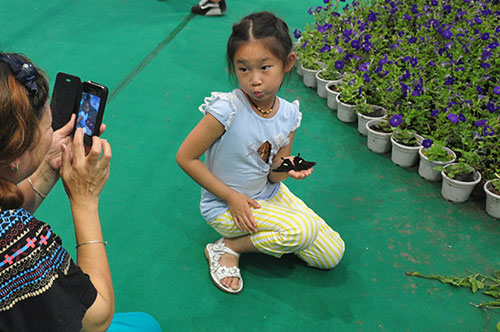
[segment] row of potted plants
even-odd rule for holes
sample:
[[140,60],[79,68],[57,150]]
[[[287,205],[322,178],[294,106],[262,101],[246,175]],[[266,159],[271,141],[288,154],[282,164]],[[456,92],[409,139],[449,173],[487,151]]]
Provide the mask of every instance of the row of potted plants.
[[[500,3],[492,0],[411,0],[407,2],[384,0],[362,3],[355,1],[341,8],[342,1],[323,0],[322,6],[308,9],[315,23],[307,25],[303,32],[294,31],[298,39],[296,50],[299,57],[297,73],[302,76],[305,85],[316,89],[319,96],[327,99],[328,107],[337,111],[337,117],[343,122],[352,123],[357,121],[359,133],[368,136],[367,146],[374,152],[385,153],[392,149],[391,158],[395,164],[406,167],[413,166],[420,158],[419,175],[430,180],[443,179],[442,194],[446,199],[457,202],[467,200],[470,193],[465,197],[450,197],[447,192],[448,180],[478,184],[482,179],[487,196],[487,212],[492,215],[490,192],[498,205],[496,218],[500,218],[500,181],[499,177],[500,143],[496,133],[500,132],[499,112],[500,108],[500,58],[498,42],[500,33]],[[398,151],[406,149],[405,145],[413,145],[410,160],[400,159]],[[468,173],[470,178],[460,178]],[[384,142],[379,146],[374,144]]]

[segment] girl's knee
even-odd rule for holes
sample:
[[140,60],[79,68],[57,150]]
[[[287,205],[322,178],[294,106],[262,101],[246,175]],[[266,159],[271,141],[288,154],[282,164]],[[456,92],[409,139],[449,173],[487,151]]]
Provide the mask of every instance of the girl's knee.
[[310,218],[306,216],[297,215],[290,220],[291,227],[283,232],[283,237],[292,251],[302,250],[312,245],[316,239],[319,232],[319,228],[316,222]]

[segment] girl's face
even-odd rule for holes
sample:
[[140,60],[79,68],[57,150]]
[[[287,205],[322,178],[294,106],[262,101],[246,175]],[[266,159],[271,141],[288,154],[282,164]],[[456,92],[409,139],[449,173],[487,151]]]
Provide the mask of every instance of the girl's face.
[[272,53],[261,40],[252,40],[241,45],[236,51],[233,60],[237,78],[241,88],[258,106],[265,108],[269,108],[274,101],[275,96],[281,85],[285,73],[292,69],[296,56],[292,52],[288,57],[288,62],[284,65],[281,60]]

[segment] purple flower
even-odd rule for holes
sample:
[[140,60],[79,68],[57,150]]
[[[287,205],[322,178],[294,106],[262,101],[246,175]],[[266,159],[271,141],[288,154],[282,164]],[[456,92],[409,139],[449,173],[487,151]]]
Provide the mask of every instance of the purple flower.
[[366,83],[369,83],[371,80],[368,74],[366,72],[365,74],[364,72],[363,77]]
[[489,125],[485,125],[483,128],[482,133],[483,136],[493,136],[495,133],[494,129],[490,126]]
[[355,39],[351,41],[351,46],[355,49],[359,49],[360,45],[360,41],[356,39]]
[[342,70],[344,66],[345,65],[343,61],[339,60],[338,59],[335,63],[335,68],[338,70]]
[[448,75],[447,74],[447,78],[445,80],[444,85],[452,85],[454,84],[454,80],[452,76]]
[[486,69],[490,68],[491,66],[489,63],[485,62],[484,62],[480,64],[481,68]]
[[430,61],[429,60],[428,65],[433,66],[434,66],[435,68],[436,64],[434,61]]
[[476,24],[481,24],[482,23],[482,19],[480,17],[476,16],[474,20]]
[[425,139],[424,141],[423,139],[422,145],[424,148],[428,148],[432,146],[433,143],[431,139]]
[[452,113],[449,113],[447,117],[452,123],[458,123],[459,121],[459,119],[456,114]]
[[495,112],[496,109],[494,103],[490,101],[487,105],[486,107],[489,112],[491,113]]
[[396,127],[400,125],[402,122],[402,115],[400,114],[394,114],[390,120],[390,124],[392,127]]
[[466,118],[464,114],[463,113],[459,113],[458,117],[460,121],[465,122],[466,122]]
[[322,11],[320,10],[324,9],[320,6],[316,7],[315,11],[318,13]]
[[413,37],[407,38],[407,39],[410,44],[412,44],[416,42],[417,42],[418,39],[416,37],[412,36]]
[[301,48],[305,48],[307,46],[308,42],[307,40],[306,40],[301,47]]
[[442,36],[446,39],[450,39],[453,35],[453,33],[448,29],[446,30],[441,31]]
[[327,52],[331,51],[331,46],[327,44],[325,44],[320,50],[321,53]]
[[346,37],[350,36],[352,34],[353,30],[351,29],[345,29],[343,32],[343,36]]
[[409,20],[413,19],[412,18],[409,14],[404,14],[404,19]]
[[377,20],[377,15],[378,15],[380,14],[373,12],[371,9],[370,12],[367,17],[369,22],[373,22]]
[[489,39],[490,35],[489,37],[489,33],[486,32],[481,35],[481,39],[485,41]]
[[440,113],[439,110],[436,109],[431,112],[431,116],[434,117],[438,115]]
[[483,93],[483,90],[480,85],[478,85],[476,86],[476,90],[479,94]]
[[438,1],[436,0],[431,0],[431,5],[433,6],[437,6],[438,5]]
[[299,39],[301,36],[301,31],[300,31],[297,29],[294,30],[294,35],[296,39]]
[[475,122],[475,126],[477,127],[481,127],[485,125],[487,121],[487,119],[481,119],[483,120],[479,120]]
[[488,59],[492,56],[492,52],[488,50],[483,52],[481,57],[483,60],[487,60]]
[[497,95],[500,95],[500,86],[495,86],[494,90],[493,88],[493,93]]
[[385,54],[384,53],[384,58],[380,59],[379,61],[379,65],[381,66],[385,64],[386,62],[387,64],[388,58],[389,57]]
[[366,63],[361,64],[358,69],[360,71],[364,72],[368,72],[368,70],[369,62],[364,62]]
[[324,3],[327,4],[331,1],[329,0],[323,0]]
[[308,13],[312,15],[313,13],[313,7],[312,6],[308,9]]
[[499,45],[499,43],[495,41],[493,42],[492,42],[487,46],[491,49],[496,49]]

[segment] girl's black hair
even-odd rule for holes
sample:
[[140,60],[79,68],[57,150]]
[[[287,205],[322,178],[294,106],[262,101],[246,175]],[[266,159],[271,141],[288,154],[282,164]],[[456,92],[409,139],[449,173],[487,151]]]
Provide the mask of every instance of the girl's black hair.
[[267,39],[262,41],[271,52],[275,56],[282,61],[284,67],[287,62],[288,56],[292,50],[292,42],[287,24],[271,12],[263,11],[261,12],[253,13],[245,17],[239,22],[233,25],[232,29],[232,33],[229,38],[227,46],[227,60],[229,75],[234,75],[235,71],[234,64],[234,56],[239,46],[254,39],[258,40]]

